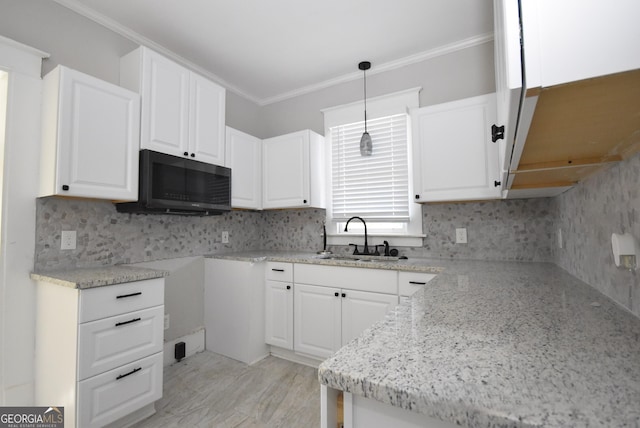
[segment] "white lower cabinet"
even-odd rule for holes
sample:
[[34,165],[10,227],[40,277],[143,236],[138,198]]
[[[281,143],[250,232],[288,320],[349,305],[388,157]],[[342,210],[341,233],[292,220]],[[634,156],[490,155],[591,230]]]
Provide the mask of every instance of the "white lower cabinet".
[[263,285],[264,277],[264,264],[237,260],[205,259],[204,316],[206,345],[206,349],[211,351],[248,364],[252,364],[268,355],[268,350],[264,339],[265,335],[264,316],[265,306]]
[[341,346],[343,346],[360,335],[365,330],[378,321],[382,320],[386,314],[398,304],[398,297],[396,295],[357,291],[353,290],[343,290],[342,300],[342,317]]
[[341,347],[341,305],[340,290],[334,288],[302,284],[295,284],[294,297],[294,348],[296,352],[322,358],[327,358]]
[[266,267],[265,296],[265,342],[270,345],[279,347],[288,350],[294,350],[294,331],[293,316],[294,308],[293,277],[293,264],[289,263],[281,263],[267,262]]
[[146,280],[82,290],[43,282],[37,284],[36,354],[35,361],[35,404],[41,406],[57,405],[65,407],[65,427],[101,427],[121,419],[149,405],[162,397],[164,292],[164,278]]

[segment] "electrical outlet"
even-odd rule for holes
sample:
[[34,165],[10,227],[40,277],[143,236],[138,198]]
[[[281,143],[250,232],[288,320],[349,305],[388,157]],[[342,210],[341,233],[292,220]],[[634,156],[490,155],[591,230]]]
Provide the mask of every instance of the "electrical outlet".
[[224,243],[229,243],[229,232],[227,231],[222,231],[221,236],[221,242]]
[[467,239],[467,229],[465,228],[456,228],[456,243],[462,244],[466,244],[468,242]]
[[76,249],[76,231],[62,231],[61,234],[61,250],[72,250]]
[[169,329],[170,325],[170,316],[169,314],[165,314],[164,317],[164,330],[165,330]]

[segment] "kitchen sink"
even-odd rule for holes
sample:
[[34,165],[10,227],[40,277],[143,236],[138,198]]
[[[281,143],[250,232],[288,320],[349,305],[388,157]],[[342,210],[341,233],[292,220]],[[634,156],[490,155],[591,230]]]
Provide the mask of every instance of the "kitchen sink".
[[318,258],[332,260],[356,261],[363,262],[394,262],[400,260],[400,257],[388,256],[361,255],[326,255],[324,256],[318,256]]

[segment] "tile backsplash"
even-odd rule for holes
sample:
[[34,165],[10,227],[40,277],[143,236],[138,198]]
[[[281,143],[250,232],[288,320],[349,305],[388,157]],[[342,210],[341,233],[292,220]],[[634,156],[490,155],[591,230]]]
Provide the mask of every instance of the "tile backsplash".
[[[257,249],[296,251],[317,251],[322,249],[322,225],[326,212],[320,209],[280,210],[259,212],[237,211],[214,217],[189,217],[162,215],[143,215],[118,213],[110,202],[47,198],[37,199],[36,246],[36,269],[53,269],[133,263],[180,257]],[[550,261],[551,220],[549,212],[550,199],[430,205],[423,206],[424,229],[427,236],[422,247],[401,249],[402,254],[415,257],[459,258],[497,260]],[[60,250],[61,230],[77,230],[77,250]],[[455,244],[455,227],[467,227],[469,244]],[[224,230],[229,231],[231,243],[222,245],[220,233]],[[334,251],[347,251],[346,247],[332,247]]]
[[[630,271],[615,267],[611,246],[611,234],[628,232],[640,240],[640,153],[630,158],[592,176],[574,188],[553,199],[554,221],[553,229],[554,237],[552,248],[553,259],[555,263],[573,275],[594,287],[640,317],[640,278],[639,271]],[[557,241],[558,230],[562,230],[563,248],[559,248]]]
[[[422,247],[400,248],[402,254],[412,257],[422,257],[553,262],[640,316],[640,275],[614,267],[610,242],[611,233],[629,232],[640,239],[640,154],[598,173],[558,197],[534,199],[423,205],[422,213],[425,236]],[[237,211],[214,217],[189,217],[158,215],[119,214],[110,202],[52,198],[39,198],[37,204],[35,269],[39,270],[132,263],[225,252],[259,249],[293,251],[316,251],[322,248],[322,226],[326,212],[321,209],[281,210],[259,212]],[[77,250],[60,251],[61,230],[77,230]],[[468,244],[455,244],[455,228],[467,228]],[[230,244],[222,244],[220,235],[223,230],[229,231]],[[563,248],[559,248],[557,242],[558,229],[562,231]],[[347,247],[330,247],[337,252],[347,252]]]

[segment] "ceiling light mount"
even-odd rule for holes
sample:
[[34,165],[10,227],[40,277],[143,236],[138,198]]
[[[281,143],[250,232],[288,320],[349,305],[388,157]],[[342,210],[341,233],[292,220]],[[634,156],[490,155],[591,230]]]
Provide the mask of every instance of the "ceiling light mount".
[[368,61],[363,61],[358,64],[358,68],[363,71],[364,79],[364,107],[365,129],[360,141],[360,150],[361,156],[372,156],[372,141],[370,136],[367,130],[367,125],[366,94],[366,70],[370,70],[372,64]]

